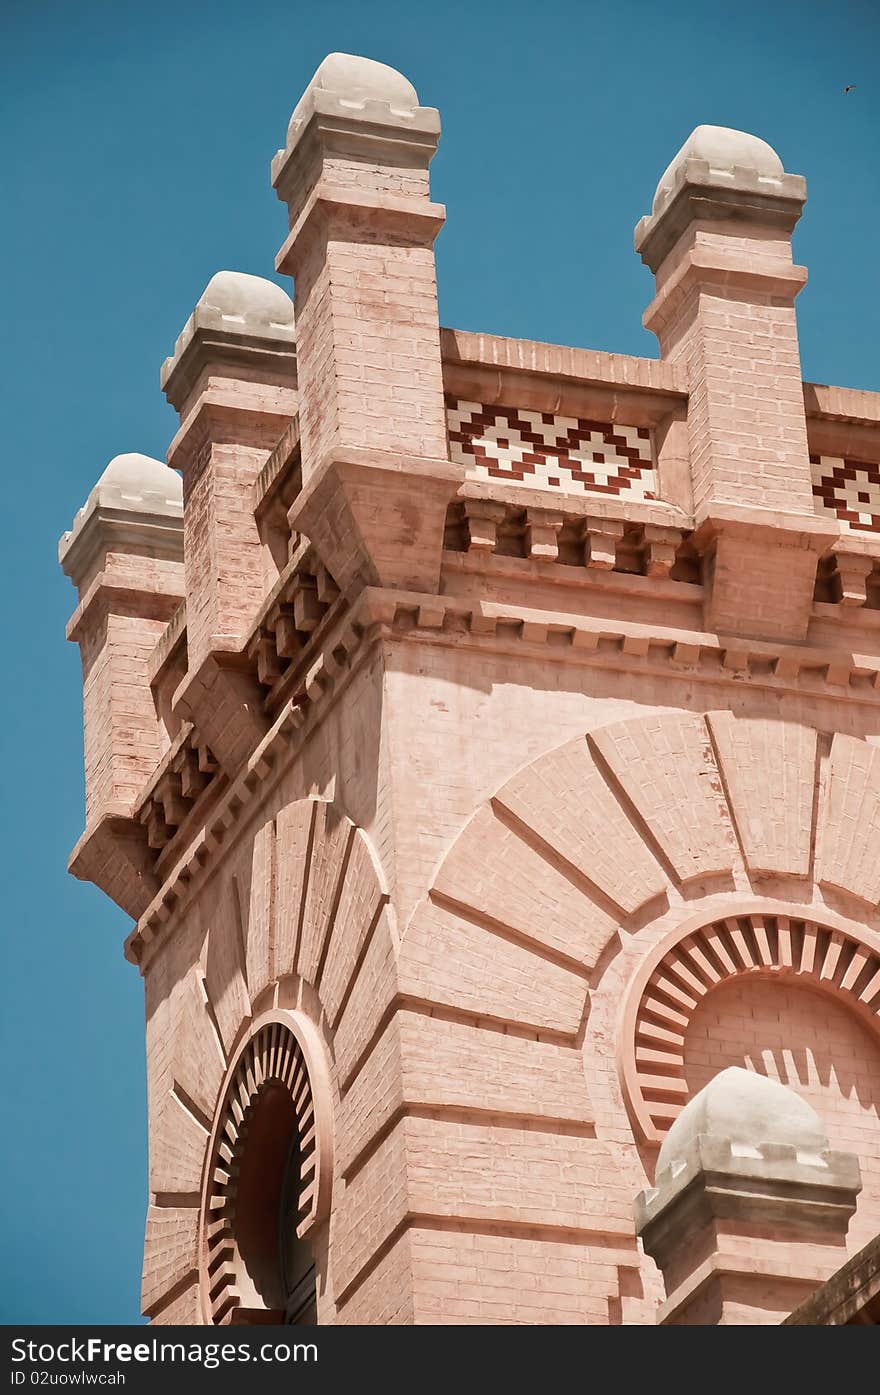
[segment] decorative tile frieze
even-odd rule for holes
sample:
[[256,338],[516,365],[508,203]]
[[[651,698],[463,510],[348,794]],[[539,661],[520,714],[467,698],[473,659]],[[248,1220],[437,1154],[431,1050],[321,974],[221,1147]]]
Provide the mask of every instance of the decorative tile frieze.
[[828,511],[852,530],[880,533],[880,463],[826,455],[810,455],[814,495],[818,512]]
[[590,420],[508,406],[491,406],[446,396],[450,457],[479,476],[557,489],[566,493],[602,493],[649,500],[657,498],[651,436],[648,428]]

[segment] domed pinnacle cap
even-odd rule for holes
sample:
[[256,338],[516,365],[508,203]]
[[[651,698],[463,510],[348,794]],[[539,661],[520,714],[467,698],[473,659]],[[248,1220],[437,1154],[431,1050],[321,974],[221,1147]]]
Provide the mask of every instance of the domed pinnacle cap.
[[738,172],[751,174],[759,184],[765,184],[770,191],[779,190],[785,173],[781,159],[768,143],[756,136],[733,129],[711,125],[700,125],[692,132],[665,171],[658,183],[653,202],[653,212],[657,213],[668,201],[686,175],[688,163],[696,160],[707,165],[710,176],[733,183]]
[[76,518],[81,517],[92,508],[99,504],[128,509],[133,512],[151,512],[157,505],[163,509],[182,510],[182,478],[164,462],[138,453],[124,453],[113,458],[102,473]]
[[419,106],[418,92],[405,76],[390,66],[366,57],[341,53],[331,53],[322,61],[293,112],[288,128],[287,143],[289,147],[299,128],[315,108],[314,93],[319,92],[332,94],[340,106],[355,112],[365,112],[368,106],[378,104],[397,117],[410,118]]
[[801,176],[786,173],[780,157],[767,142],[752,134],[718,126],[700,125],[690,135],[662,175],[656,187],[651,214],[641,219],[635,231],[635,248],[654,272],[690,222],[722,219],[757,224],[790,233],[799,219],[806,197],[806,183]]
[[842,1244],[861,1186],[859,1162],[855,1154],[831,1151],[822,1121],[814,1109],[794,1091],[755,1072],[732,1066],[717,1075],[687,1103],[669,1130],[658,1157],[654,1185],[635,1197],[634,1219],[644,1247],[665,1272],[673,1258],[687,1251],[702,1256],[707,1230],[716,1252],[719,1241],[712,1226],[767,1225],[772,1241],[804,1234],[804,1227],[820,1227],[826,1238]]
[[260,329],[281,331],[285,334],[292,330],[294,323],[294,306],[288,294],[277,284],[264,278],[244,273],[222,270],[212,277],[198,301],[194,313],[202,320],[217,316],[230,326],[242,326],[252,333]]
[[[394,162],[406,148],[409,152],[407,159],[413,158],[413,150],[425,148],[425,168],[436,147],[440,129],[439,116],[434,108],[421,106],[416,88],[403,74],[388,65],[366,57],[334,52],[322,61],[294,109],[288,126],[285,149],[277,152],[272,164],[273,183],[277,186],[281,172],[288,159],[316,118],[328,147],[351,154],[353,142],[365,151],[368,145]],[[395,154],[382,146],[382,132],[393,131],[393,141],[404,143]]]
[[201,330],[215,343],[235,346],[255,340],[265,341],[261,346],[292,356],[295,343],[294,307],[290,296],[273,281],[241,272],[222,270],[213,276],[202,293],[176,341],[172,356],[164,361],[159,381],[167,397],[176,403],[179,392],[170,382],[173,374],[189,383],[189,373],[176,374],[187,352]]
[[706,1136],[729,1143],[732,1157],[761,1157],[764,1145],[780,1145],[794,1150],[799,1161],[819,1162],[821,1154],[828,1152],[829,1144],[821,1118],[807,1102],[792,1090],[755,1072],[731,1066],[721,1072],[691,1099],[672,1125],[660,1149],[656,1175],[684,1163],[697,1137]]
[[162,461],[137,453],[127,453],[113,457],[90,492],[85,503],[75,516],[71,529],[63,535],[59,543],[59,559],[64,571],[76,581],[82,570],[85,557],[92,552],[95,540],[91,535],[102,519],[111,526],[151,522],[158,533],[169,528],[176,533],[182,525],[183,502],[181,477]]

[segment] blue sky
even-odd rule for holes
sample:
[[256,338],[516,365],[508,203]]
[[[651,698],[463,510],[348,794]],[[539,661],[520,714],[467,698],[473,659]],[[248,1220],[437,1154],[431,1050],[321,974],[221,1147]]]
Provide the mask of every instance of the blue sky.
[[441,113],[444,135],[433,169],[433,194],[447,205],[448,221],[438,244],[441,320],[449,325],[655,357],[655,343],[639,325],[652,282],[632,250],[632,227],[649,206],[656,179],[695,124],[706,122],[743,128],[770,140],[790,171],[807,175],[809,202],[794,245],[811,278],[798,303],[804,375],[813,380],[880,389],[877,343],[880,90],[876,60],[880,15],[876,0],[741,0],[735,8],[696,1],[443,0],[432,6],[381,0],[211,0],[1,1],[0,134],[4,190],[0,237],[5,527],[2,594],[9,712],[1,725],[7,817],[0,1039],[4,1068],[0,1320],[8,1322],[124,1322],[137,1320],[146,1169],[142,991],[138,974],[121,956],[130,921],[95,889],[68,878],[64,863],[83,825],[80,658],[62,635],[75,598],[56,561],[56,542],[110,457],[128,450],[163,456],[175,422],[158,387],[158,369],[210,275],[224,267],[270,276],[286,222],[268,182],[268,160],[282,141],[290,111],[321,58],[332,49],[363,53],[399,67]]

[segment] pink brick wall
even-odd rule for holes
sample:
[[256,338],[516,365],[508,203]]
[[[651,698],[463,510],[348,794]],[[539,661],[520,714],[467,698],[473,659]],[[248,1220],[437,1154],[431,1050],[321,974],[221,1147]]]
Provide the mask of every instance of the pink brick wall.
[[111,803],[132,807],[163,753],[163,738],[148,681],[149,661],[168,621],[110,612],[91,631],[82,644],[84,724],[84,758],[86,777],[86,820],[102,813]]
[[296,313],[304,473],[314,471],[333,446],[363,448],[438,459],[446,457],[446,428],[441,369],[433,248],[401,242],[344,240],[331,236],[326,242],[314,241],[296,278]]
[[[790,239],[718,223],[709,229],[696,223],[668,254],[657,276],[658,297],[652,310],[664,360],[683,366],[690,389],[688,417],[695,511],[701,516],[714,501],[812,514],[813,506],[796,317],[793,301],[801,284],[793,274]],[[657,307],[667,300],[684,263],[693,253],[702,269],[692,275],[692,286],[668,314]],[[791,290],[775,287],[775,293],[736,286],[736,273],[791,279]]]
[[[658,1138],[688,1094],[728,1063],[774,1073],[817,1105],[834,1145],[861,1155],[865,1182],[852,1244],[878,1230],[880,1050],[865,1023],[878,1006],[862,980],[853,1013],[840,1001],[785,981],[736,979],[696,1001],[672,974],[673,1026],[685,1067],[657,1046],[655,1114],[639,1118],[636,979],[656,949],[700,919],[739,914],[743,898],[851,926],[867,962],[877,943],[877,633],[867,609],[844,617],[811,603],[817,563],[831,536],[814,519],[794,302],[802,281],[788,238],[743,221],[693,225],[666,255],[647,322],[657,328],[663,362],[649,364],[488,340],[473,400],[492,410],[520,373],[528,408],[562,421],[565,394],[619,425],[635,401],[635,451],[653,430],[658,463],[649,494],[674,480],[675,501],[576,496],[587,512],[566,515],[584,564],[556,563],[561,514],[574,507],[546,473],[548,496],[448,459],[433,243],[444,212],[429,202],[427,168],[437,131],[389,118],[391,136],[341,123],[364,160],[340,157],[333,127],[291,146],[283,180],[293,228],[279,265],[294,273],[303,487],[295,527],[311,540],[341,593],[341,619],[319,636],[279,718],[244,653],[221,693],[231,729],[243,709],[254,717],[176,849],[162,854],[162,888],[132,939],[146,979],[151,1205],[145,1243],[144,1306],[155,1321],[203,1321],[205,1164],[228,1072],[256,1018],[270,1008],[302,1014],[317,1035],[333,1192],[314,1234],[322,1323],[629,1323],[653,1322],[662,1285],[634,1236],[633,1199],[652,1180]],[[189,385],[175,449],[183,471],[189,675],[215,645],[242,650],[271,577],[253,517],[252,484],[296,405],[291,383],[262,382],[257,361],[235,378],[205,364]],[[167,616],[121,608],[83,630],[89,812],[142,790],[166,742],[149,691],[149,662]],[[440,555],[447,508],[463,510],[477,491],[529,544]],[[772,526],[766,532],[694,529],[717,506],[758,509]],[[659,520],[664,541],[640,574],[614,571],[616,539],[635,555]],[[729,1312],[754,1319],[754,1294],[730,1296]],[[782,513],[796,516],[785,547],[774,536]],[[679,558],[686,580],[658,579]]]
[[829,996],[792,985],[747,978],[720,985],[703,1000],[692,1018],[685,1038],[685,1066],[688,1088],[693,1094],[724,1068],[736,1064],[757,1071],[794,1089],[816,1109],[826,1126],[832,1148],[857,1154],[861,1164],[863,1189],[847,1240],[853,1254],[880,1231],[880,1043],[841,1005]]

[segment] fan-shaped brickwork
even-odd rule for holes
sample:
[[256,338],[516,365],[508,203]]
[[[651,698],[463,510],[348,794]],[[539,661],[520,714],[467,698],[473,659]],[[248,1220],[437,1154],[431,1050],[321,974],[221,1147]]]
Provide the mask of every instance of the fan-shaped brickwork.
[[782,977],[838,996],[880,1035],[880,943],[860,933],[796,914],[751,912],[730,915],[693,928],[680,929],[660,943],[644,963],[631,986],[622,1020],[621,1072],[632,1119],[644,1142],[659,1142],[689,1096],[685,1070],[685,1040],[690,1020],[704,996],[722,983],[739,975]]
[[[261,1019],[240,1052],[225,1088],[214,1129],[202,1203],[202,1288],[206,1317],[215,1324],[230,1322],[238,1309],[273,1311],[283,1306],[284,1295],[277,1291],[274,1214],[263,1216],[266,1200],[281,1192],[281,1171],[295,1144],[299,1165],[299,1182],[296,1203],[296,1234],[302,1239],[328,1211],[331,1170],[325,1101],[316,1100],[314,1074],[321,1072],[306,1042],[304,1028],[291,1014],[277,1013]],[[249,1174],[253,1175],[256,1185],[249,1187]]]
[[[315,1076],[331,1048],[343,1074],[351,1071],[374,1032],[388,1001],[374,987],[365,996],[358,983],[362,964],[393,962],[388,895],[378,862],[363,831],[330,801],[311,797],[289,803],[226,856],[223,873],[201,889],[198,899],[183,909],[190,948],[181,947],[178,970],[173,940],[160,972],[149,979],[150,1108],[151,1112],[150,1188],[156,1197],[146,1228],[143,1310],[163,1322],[183,1284],[198,1307],[199,1271],[205,1267],[204,1232],[198,1225],[206,1175],[216,1176],[215,1209],[228,1220],[235,1213],[222,1172],[233,1180],[250,1131],[270,1125],[257,1115],[272,1081],[292,1090],[296,1082],[290,1075],[312,1041],[310,1074],[315,1108],[327,1111],[325,1133],[330,1144],[330,1086],[319,1091]],[[210,1303],[203,1283],[201,1309],[206,1319],[220,1300],[223,1321],[238,1303],[251,1308],[255,1295],[235,1297],[235,1256],[223,1226],[211,1231],[210,1262],[218,1278]],[[298,1011],[272,1017],[273,1030],[257,1035],[257,1022],[263,1022],[277,984],[284,1004],[300,1004]],[[225,1109],[224,1155],[214,1161],[212,1136]],[[308,1128],[303,1125],[305,1144],[312,1147]]]
[[[587,1201],[576,1187],[567,1210],[556,1185],[560,1156],[568,1157],[573,1175],[605,1177],[604,1212],[629,1218],[643,1163],[624,1140],[656,1144],[689,1094],[682,1066],[683,1030],[696,1004],[727,974],[784,976],[836,999],[876,1028],[880,939],[872,933],[880,897],[880,750],[851,735],[821,733],[803,724],[722,712],[654,711],[628,716],[574,737],[519,769],[476,810],[445,854],[402,936],[396,990],[423,1015],[457,1019],[459,1078],[478,1082],[470,1094],[438,1084],[426,1065],[413,1068],[393,1107],[411,1112],[415,1133],[428,1100],[473,1111],[465,1146],[474,1174],[457,1169],[457,1214],[504,1223],[503,1195],[529,1196],[535,1223],[586,1225]],[[529,1166],[516,1174],[508,1138],[518,1119],[540,1115],[553,1117],[552,1129],[529,1136]],[[501,1069],[499,1042],[518,1041],[517,1069]],[[432,1025],[437,1058],[449,1048]],[[428,1179],[421,1206],[436,1206]],[[629,1015],[623,1032],[619,1015],[625,1003]],[[540,1196],[529,1190],[542,1177]]]
[[[730,713],[657,712],[608,724],[565,743],[523,768],[478,809],[449,850],[436,873],[428,898],[414,915],[404,938],[400,970],[412,993],[470,1011],[482,1010],[522,1025],[573,1033],[584,1009],[584,992],[565,970],[582,980],[595,969],[609,946],[663,913],[671,898],[732,890],[750,883],[757,895],[772,878],[776,892],[787,881],[805,904],[829,892],[850,898],[854,921],[877,908],[880,889],[880,749],[847,734],[828,737],[820,790],[820,734],[805,725],[763,718],[739,718]],[[486,953],[496,967],[491,976],[462,973],[456,983],[445,970],[452,943],[476,966]],[[439,956],[438,918],[450,943]]]
[[[275,1002],[307,1012],[333,1060],[341,1176],[335,1294],[353,1292],[361,1269],[401,1223],[414,1195],[420,1215],[480,1217],[480,1224],[502,1224],[513,1192],[551,1227],[586,1226],[589,1210],[574,1177],[599,1173],[617,1179],[601,1200],[629,1237],[632,1197],[642,1183],[620,1097],[620,1077],[638,1138],[658,1139],[683,1096],[677,1029],[638,1011],[643,992],[668,948],[672,957],[662,970],[674,992],[651,985],[667,1016],[710,991],[715,972],[786,974],[835,994],[873,1023],[880,944],[868,930],[880,899],[880,749],[851,735],[821,735],[803,724],[717,713],[643,711],[582,733],[525,765],[480,805],[454,840],[399,939],[377,858],[363,832],[329,801],[310,797],[289,804],[225,854],[222,871],[181,908],[182,955],[150,978],[151,1208],[145,1259],[145,1305],[157,1321],[199,1282],[200,1256],[190,1247],[216,1121],[232,1062],[253,1033],[251,1018]],[[396,1148],[404,1119],[413,1190],[388,1210],[379,1239],[364,1230],[359,1202],[384,1164],[380,1133]],[[451,1137],[438,1113],[453,1111],[459,1127],[454,1197],[437,1189],[432,1160],[437,1139]],[[764,916],[718,934],[734,969],[701,941],[683,954],[675,946],[721,916]],[[522,1171],[512,1174],[512,1130],[522,1131]],[[622,1002],[633,1003],[629,1033],[618,1034],[618,1013]],[[672,1035],[650,1045],[642,1024]],[[556,1187],[561,1156],[568,1158],[565,1190]],[[656,958],[659,936],[674,935]]]

